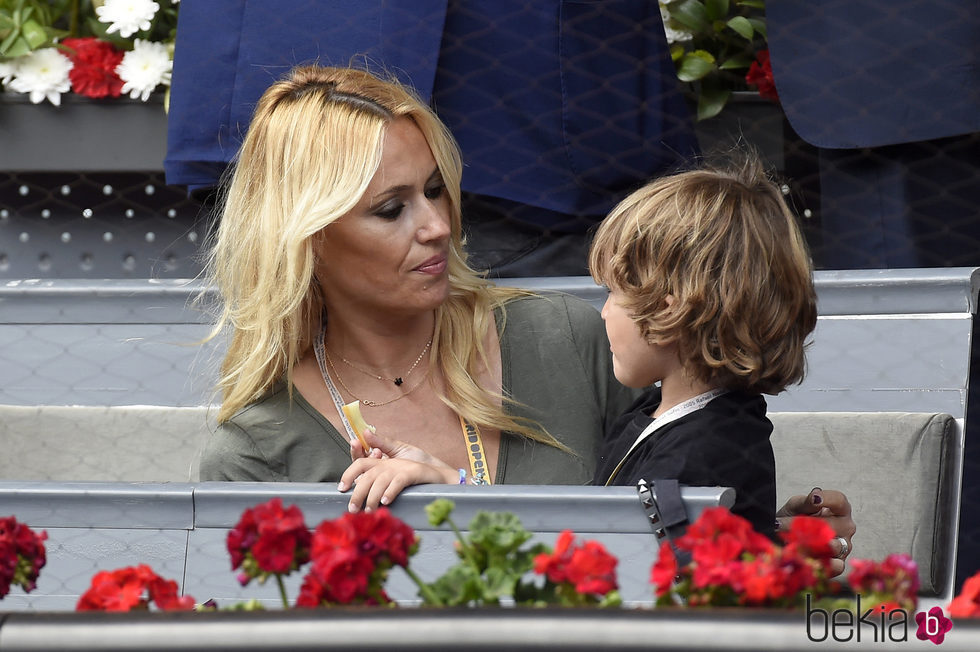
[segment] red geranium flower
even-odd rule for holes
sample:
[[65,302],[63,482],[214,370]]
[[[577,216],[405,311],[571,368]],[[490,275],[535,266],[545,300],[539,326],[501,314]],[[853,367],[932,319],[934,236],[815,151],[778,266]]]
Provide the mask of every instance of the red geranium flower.
[[287,574],[305,564],[310,559],[310,544],[312,536],[305,524],[302,512],[294,505],[284,510],[280,497],[275,497],[267,502],[245,510],[239,522],[227,535],[227,547],[231,557],[232,569],[242,568],[243,572],[238,577],[243,586],[254,578],[264,581],[270,574]]
[[[689,526],[684,535],[678,538],[676,545],[683,550],[694,551],[717,540],[736,542],[741,552],[756,555],[770,551],[773,547],[772,541],[755,531],[747,520],[733,514],[726,507],[715,507],[704,510],[697,520]],[[713,553],[729,560],[732,549],[729,543],[722,543],[720,548]]]
[[311,546],[312,568],[305,578],[296,604],[305,608],[328,604],[388,604],[391,600],[382,588],[389,569],[394,565],[407,567],[409,558],[417,549],[417,539],[413,530],[400,520],[392,516],[387,508],[369,512],[347,513],[336,519],[322,522],[313,533]]
[[114,70],[121,62],[125,53],[111,43],[92,37],[66,39],[61,43],[68,49],[64,52],[74,64],[68,75],[74,92],[92,98],[119,97],[124,83]]
[[895,601],[907,609],[914,609],[917,603],[917,596],[919,585],[917,566],[914,560],[907,554],[890,554],[881,562],[857,559],[848,562],[852,568],[848,581],[854,591],[865,596],[889,596],[889,600]]
[[789,530],[779,533],[787,544],[796,543],[807,556],[819,559],[831,559],[834,555],[829,543],[837,536],[832,528],[821,519],[810,516],[799,516],[794,518]]
[[551,583],[572,586],[575,592],[582,595],[603,596],[617,589],[615,570],[618,560],[610,554],[600,542],[588,541],[576,545],[574,535],[570,530],[564,530],[559,536],[552,554],[543,553],[535,556],[534,567],[536,573],[545,575]]
[[669,542],[665,541],[661,545],[657,559],[652,568],[650,581],[654,584],[657,597],[662,596],[669,592],[673,582],[678,573],[678,566],[677,559]]
[[148,610],[151,602],[162,610],[188,610],[194,608],[194,598],[190,596],[179,596],[176,582],[159,577],[148,565],[141,565],[134,567],[127,567],[111,571],[101,571],[92,578],[90,587],[80,598],[76,607],[76,611],[115,611]]
[[604,595],[617,589],[615,572],[618,561],[614,556],[610,555],[601,543],[592,540],[586,541],[573,552],[571,560],[568,566],[568,580],[574,585],[577,592],[584,594]]
[[12,585],[20,585],[27,593],[34,589],[41,569],[46,563],[46,552],[43,542],[47,537],[46,532],[37,533],[11,516],[0,518],[0,599],[7,595]]
[[756,86],[761,97],[777,102],[780,100],[775,86],[770,60],[769,50],[762,50],[756,53],[756,61],[752,63],[745,77],[746,82],[750,85]]
[[570,530],[563,530],[558,537],[552,554],[543,553],[536,556],[534,562],[534,569],[536,573],[546,576],[549,581],[558,584],[568,581],[567,566],[571,560],[572,552],[572,546],[574,542],[574,533]]
[[658,604],[670,604],[684,599],[689,606],[713,605],[718,606],[746,605],[778,607],[795,606],[806,593],[819,595],[827,592],[828,564],[826,560],[812,557],[811,550],[829,556],[829,541],[834,533],[820,522],[808,522],[804,517],[795,520],[784,547],[779,547],[766,537],[754,531],[747,520],[733,514],[724,507],[705,509],[700,516],[675,543],[677,548],[691,553],[691,561],[679,569],[673,551],[666,543],[661,546],[660,556],[651,571],[651,581],[655,586]]
[[952,600],[947,609],[951,617],[968,618],[976,618],[980,617],[980,571],[964,582],[963,586],[959,594]]

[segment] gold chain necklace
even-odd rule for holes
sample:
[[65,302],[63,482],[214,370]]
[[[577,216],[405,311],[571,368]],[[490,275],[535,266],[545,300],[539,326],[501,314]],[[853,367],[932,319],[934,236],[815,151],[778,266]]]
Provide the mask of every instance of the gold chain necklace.
[[324,346],[324,356],[333,374],[351,397],[370,407],[380,407],[392,403],[405,397],[413,392],[424,383],[429,373],[428,366],[425,373],[417,384],[402,394],[392,399],[384,401],[373,401],[361,398],[351,391],[337,371],[329,355]]
[[405,379],[409,377],[419,364],[424,356],[431,346],[432,342],[431,336],[422,351],[408,370],[404,375],[393,378],[389,378],[376,374],[353,363],[342,356],[339,356],[342,362],[354,369],[364,374],[375,378],[382,381],[392,382],[397,386],[401,386]]

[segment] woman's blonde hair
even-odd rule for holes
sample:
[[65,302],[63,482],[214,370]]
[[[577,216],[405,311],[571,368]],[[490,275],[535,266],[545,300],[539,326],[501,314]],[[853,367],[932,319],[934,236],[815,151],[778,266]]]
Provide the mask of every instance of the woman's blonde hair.
[[[751,156],[731,168],[693,170],[655,180],[623,200],[599,227],[590,250],[589,267],[594,279],[624,293],[624,306],[649,342],[676,343],[684,368],[697,379],[730,389],[775,394],[803,378],[805,367],[805,341],[816,325],[816,302],[809,251],[779,188],[767,178],[757,158]],[[675,297],[668,306],[667,295]]]
[[451,295],[437,311],[435,336],[429,359],[442,368],[447,388],[443,401],[461,415],[482,426],[500,428],[553,444],[555,440],[538,428],[506,414],[499,405],[500,398],[474,382],[479,367],[487,362],[482,337],[492,325],[492,310],[525,292],[495,287],[467,265],[462,240],[460,208],[461,161],[457,145],[442,121],[407,88],[357,69],[305,66],[296,68],[262,95],[224,191],[222,213],[210,249],[207,272],[223,301],[212,339],[228,326],[233,330],[217,387],[223,398],[217,421],[224,422],[249,403],[259,398],[278,380],[285,379],[291,392],[292,369],[318,334],[326,309],[315,273],[314,237],[329,237],[322,229],[354,208],[380,165],[385,132],[394,119],[409,117],[424,135],[446,186],[451,208],[451,232],[448,268]]

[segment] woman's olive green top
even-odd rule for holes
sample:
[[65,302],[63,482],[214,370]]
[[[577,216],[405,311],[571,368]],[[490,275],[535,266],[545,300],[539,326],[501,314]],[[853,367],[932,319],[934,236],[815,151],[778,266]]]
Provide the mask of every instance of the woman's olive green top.
[[[533,419],[576,454],[505,432],[502,436],[494,484],[590,484],[594,471],[596,455],[605,427],[628,408],[639,393],[619,385],[614,376],[608,342],[599,312],[583,301],[561,293],[517,299],[505,305],[506,322],[500,339],[503,393],[520,403],[507,408],[511,413]],[[350,463],[349,440],[310,405],[294,387],[291,402],[285,384],[280,382],[259,400],[243,408],[213,433],[205,444],[200,465],[201,480],[336,482]]]

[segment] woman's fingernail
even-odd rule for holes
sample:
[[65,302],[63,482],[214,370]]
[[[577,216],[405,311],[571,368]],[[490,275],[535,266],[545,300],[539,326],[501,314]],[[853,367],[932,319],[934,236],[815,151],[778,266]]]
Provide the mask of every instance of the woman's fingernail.
[[341,481],[339,482],[338,483],[338,491],[343,492],[345,492],[348,488],[345,482]]
[[823,497],[818,494],[814,494],[811,496],[811,500],[814,505],[820,505],[822,502],[822,498]]
[[780,521],[776,518],[774,525],[774,530],[777,532],[781,529],[782,525]]
[[370,507],[366,507],[364,511],[366,512],[364,513],[370,513],[374,510]]
[[380,500],[380,503],[383,505],[388,505],[389,503],[390,502],[388,497],[387,496],[383,496]]
[[358,506],[352,503],[349,503],[348,508],[348,512],[353,513],[357,513],[359,510]]

